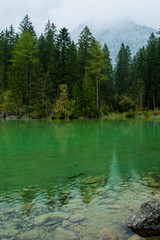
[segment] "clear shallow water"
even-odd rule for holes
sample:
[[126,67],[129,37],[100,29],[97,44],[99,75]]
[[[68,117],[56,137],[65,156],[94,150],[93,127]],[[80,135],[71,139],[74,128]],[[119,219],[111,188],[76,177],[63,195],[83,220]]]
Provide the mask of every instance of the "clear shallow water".
[[[0,238],[9,239],[24,239],[25,234],[29,233],[31,238],[27,237],[26,239],[47,239],[57,239],[55,232],[57,227],[62,227],[74,233],[77,239],[94,239],[100,230],[104,228],[110,229],[119,239],[127,239],[132,235],[123,225],[123,221],[129,215],[136,211],[142,203],[157,196],[160,192],[160,122],[128,121],[120,121],[116,122],[95,120],[53,121],[10,121],[0,120],[0,210]],[[82,221],[72,222],[67,219],[68,225],[61,221],[51,224],[48,219],[44,224],[35,225],[35,218],[52,212],[65,213],[70,217],[75,214],[81,214],[84,218]]]

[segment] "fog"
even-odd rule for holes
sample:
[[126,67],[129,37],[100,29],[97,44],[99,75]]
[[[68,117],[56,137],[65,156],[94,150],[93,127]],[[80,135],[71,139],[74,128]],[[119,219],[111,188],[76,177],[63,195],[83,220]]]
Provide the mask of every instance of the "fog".
[[139,24],[149,26],[158,29],[160,26],[160,16],[159,12],[160,8],[160,0],[44,0],[0,0],[0,31],[5,28],[10,26],[12,23],[16,30],[20,22],[24,17],[27,13],[29,15],[30,19],[35,27],[35,30],[39,33],[43,32],[45,25],[49,19],[56,25],[58,29],[64,26],[68,28],[70,32],[80,24],[84,22],[89,20],[100,26],[104,22],[111,22],[116,20],[121,19],[127,18],[134,21]]

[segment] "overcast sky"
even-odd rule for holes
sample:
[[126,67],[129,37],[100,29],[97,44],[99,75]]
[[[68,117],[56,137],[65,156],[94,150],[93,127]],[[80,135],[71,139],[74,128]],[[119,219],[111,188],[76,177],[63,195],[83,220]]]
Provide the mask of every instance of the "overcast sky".
[[34,26],[36,31],[39,33],[43,32],[45,25],[49,19],[56,25],[58,29],[64,26],[68,28],[70,32],[74,28],[75,28],[81,23],[88,20],[92,20],[95,22],[101,22],[111,20],[116,20],[126,18],[133,20],[140,24],[150,26],[157,30],[160,26],[160,0],[0,0],[0,31],[5,28],[13,24],[14,27],[17,28],[20,22],[27,13]]

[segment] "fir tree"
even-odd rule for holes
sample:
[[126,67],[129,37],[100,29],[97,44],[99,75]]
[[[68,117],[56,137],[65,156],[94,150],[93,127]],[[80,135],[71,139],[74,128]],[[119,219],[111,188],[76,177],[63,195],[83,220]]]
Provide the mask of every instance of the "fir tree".
[[118,95],[124,94],[128,94],[130,90],[130,86],[129,77],[130,69],[131,57],[130,50],[128,46],[125,47],[124,43],[122,43],[121,47],[117,56],[117,61],[115,71],[115,88]]
[[10,72],[10,88],[13,94],[13,96],[17,104],[18,108],[22,108],[23,105],[24,107],[24,111],[28,113],[28,107],[30,99],[31,84],[32,78],[32,71],[38,60],[37,57],[37,48],[34,37],[33,36],[29,31],[25,31],[19,38],[17,43],[15,45],[13,52],[12,64]]
[[34,38],[36,35],[32,22],[31,22],[29,17],[27,13],[21,22],[20,22],[19,26],[20,34],[25,33],[23,32],[29,31],[32,36],[33,34]]

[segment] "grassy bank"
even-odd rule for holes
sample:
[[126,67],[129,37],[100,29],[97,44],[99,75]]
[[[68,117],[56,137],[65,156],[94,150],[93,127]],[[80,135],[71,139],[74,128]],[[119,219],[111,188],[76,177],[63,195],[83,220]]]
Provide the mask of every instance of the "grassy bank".
[[151,110],[147,111],[130,111],[122,113],[118,113],[112,112],[114,113],[110,113],[106,116],[102,116],[101,118],[103,119],[110,120],[124,120],[133,119],[150,120],[160,120],[160,110],[153,111],[155,110]]

